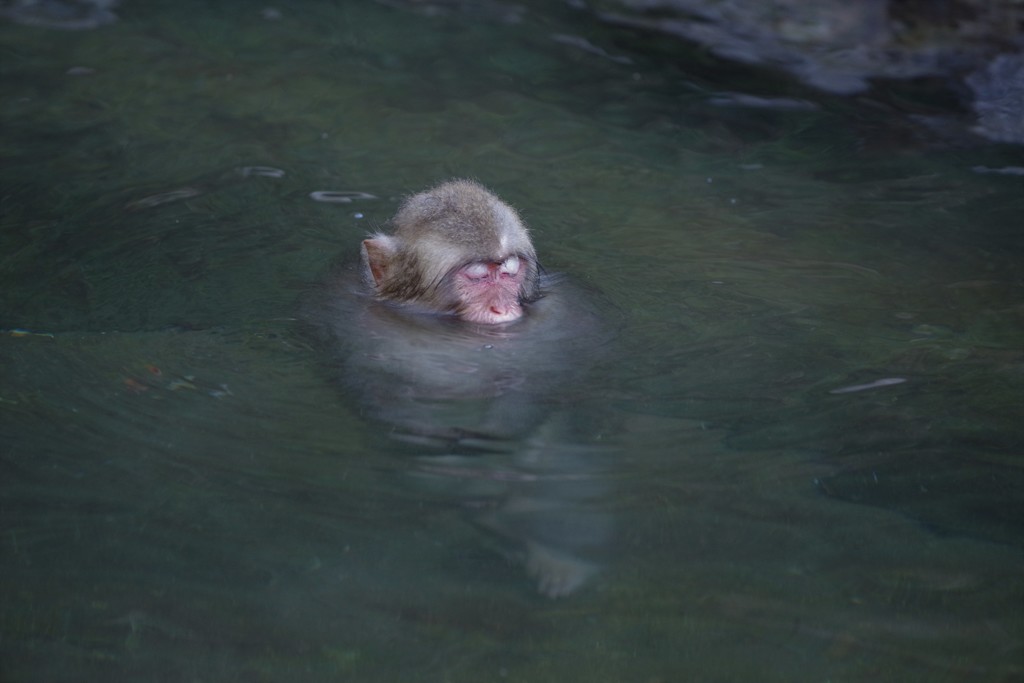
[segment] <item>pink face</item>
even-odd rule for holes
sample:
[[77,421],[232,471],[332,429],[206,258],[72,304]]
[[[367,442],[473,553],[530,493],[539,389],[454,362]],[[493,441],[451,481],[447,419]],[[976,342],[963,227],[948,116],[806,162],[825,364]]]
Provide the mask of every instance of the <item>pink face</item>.
[[458,316],[466,321],[485,324],[496,324],[514,321],[522,317],[522,307],[520,303],[520,293],[525,275],[520,258],[513,255],[500,262],[473,262],[462,267],[455,274],[455,285],[460,303]]

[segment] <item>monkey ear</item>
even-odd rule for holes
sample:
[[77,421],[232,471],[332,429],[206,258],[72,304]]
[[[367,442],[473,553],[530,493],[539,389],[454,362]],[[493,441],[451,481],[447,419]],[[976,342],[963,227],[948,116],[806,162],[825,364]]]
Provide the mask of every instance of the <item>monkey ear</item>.
[[361,253],[365,277],[375,286],[379,286],[387,276],[390,263],[397,250],[397,245],[392,237],[385,235],[377,235],[362,241]]

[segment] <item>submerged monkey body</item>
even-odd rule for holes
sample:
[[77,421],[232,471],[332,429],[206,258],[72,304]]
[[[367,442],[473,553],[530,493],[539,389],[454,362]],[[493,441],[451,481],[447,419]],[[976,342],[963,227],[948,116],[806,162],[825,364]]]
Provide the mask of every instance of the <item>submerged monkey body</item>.
[[452,435],[465,434],[486,435],[489,439],[514,440],[529,436],[550,410],[574,395],[573,380],[586,374],[580,360],[593,356],[602,334],[595,313],[572,284],[558,278],[541,277],[541,296],[525,307],[522,317],[513,322],[493,325],[467,322],[452,315],[431,313],[417,306],[399,305],[365,294],[356,274],[345,268],[330,278],[316,305],[316,332],[341,361],[339,378],[348,391],[362,398],[363,407],[376,419],[388,424],[394,436],[415,435],[449,450],[459,448]]

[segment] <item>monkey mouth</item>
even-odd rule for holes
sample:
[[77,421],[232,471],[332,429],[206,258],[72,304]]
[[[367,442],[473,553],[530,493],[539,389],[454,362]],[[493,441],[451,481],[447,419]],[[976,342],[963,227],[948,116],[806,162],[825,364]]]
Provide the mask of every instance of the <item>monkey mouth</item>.
[[466,321],[480,324],[495,325],[513,322],[520,319],[523,315],[522,306],[517,302],[512,304],[496,303],[485,306],[469,308],[460,312],[459,317]]

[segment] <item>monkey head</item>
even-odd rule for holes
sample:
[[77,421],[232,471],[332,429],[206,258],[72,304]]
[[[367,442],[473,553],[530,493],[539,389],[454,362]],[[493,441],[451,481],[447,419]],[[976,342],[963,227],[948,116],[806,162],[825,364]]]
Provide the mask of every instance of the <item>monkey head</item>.
[[377,233],[364,240],[361,251],[364,280],[378,298],[399,304],[413,305],[437,314],[452,315],[472,323],[497,324],[515,321],[524,315],[524,305],[539,298],[539,268],[535,251],[526,229],[515,210],[478,183],[467,180],[453,180],[408,198],[392,220],[393,234]]

